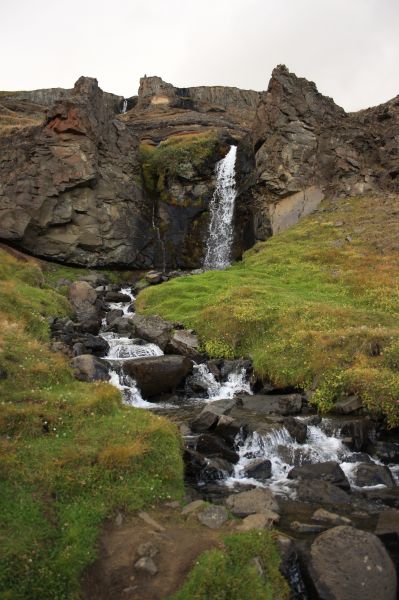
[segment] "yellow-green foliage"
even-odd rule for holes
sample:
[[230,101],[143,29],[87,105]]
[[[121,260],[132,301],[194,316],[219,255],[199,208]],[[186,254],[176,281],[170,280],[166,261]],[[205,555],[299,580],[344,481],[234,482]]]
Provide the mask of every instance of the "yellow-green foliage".
[[[211,550],[202,555],[189,575],[188,580],[181,590],[168,599],[170,600],[242,600],[246,599],[257,600],[288,600],[290,596],[290,591],[287,583],[279,571],[280,558],[271,531],[253,531],[248,533],[231,535],[225,538],[223,550]],[[263,576],[259,572],[259,565],[264,571]]]
[[56,314],[65,314],[68,308],[65,298],[54,290],[44,287],[43,276],[37,264],[21,262],[0,250],[1,265],[0,270],[0,513],[0,598],[16,600],[67,600],[79,598],[79,579],[83,569],[95,556],[95,543],[102,520],[119,509],[134,510],[161,499],[181,497],[183,478],[179,436],[171,423],[148,412],[123,405],[118,389],[104,382],[88,384],[75,380],[66,357],[50,351],[45,341],[48,337],[47,317]]
[[[243,261],[222,272],[208,272],[202,275],[179,278],[162,285],[149,288],[141,293],[136,304],[138,310],[145,313],[156,313],[173,321],[181,321],[198,331],[205,346],[217,342],[232,349],[236,356],[252,355],[257,373],[279,386],[319,387],[313,399],[320,408],[326,410],[345,392],[359,393],[370,410],[385,413],[391,426],[399,424],[399,410],[397,393],[399,328],[399,252],[397,247],[398,215],[396,208],[397,199],[361,197],[343,201],[325,201],[321,210],[294,227],[254,247],[244,255]],[[366,370],[371,374],[362,382],[359,374]],[[385,378],[386,384],[382,390],[381,383]]]
[[195,134],[175,135],[162,142],[157,146],[141,143],[139,154],[145,186],[150,193],[160,195],[162,200],[173,203],[174,199],[169,196],[167,189],[167,180],[176,176],[184,177],[187,169],[201,170],[211,158],[214,165],[216,152],[220,144],[214,131]]

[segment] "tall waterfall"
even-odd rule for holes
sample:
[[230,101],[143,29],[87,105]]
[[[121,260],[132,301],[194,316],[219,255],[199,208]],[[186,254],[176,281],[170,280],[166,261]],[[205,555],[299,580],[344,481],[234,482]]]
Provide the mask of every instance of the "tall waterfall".
[[122,109],[121,110],[121,114],[125,114],[127,112],[127,108],[128,102],[125,98],[123,101]]
[[209,270],[214,269],[223,269],[230,265],[231,259],[231,250],[233,238],[233,222],[234,204],[236,196],[235,175],[235,166],[237,147],[232,145],[227,155],[217,163],[216,170],[217,179],[216,188],[210,204],[210,210],[211,214],[208,239],[204,264],[204,268]]

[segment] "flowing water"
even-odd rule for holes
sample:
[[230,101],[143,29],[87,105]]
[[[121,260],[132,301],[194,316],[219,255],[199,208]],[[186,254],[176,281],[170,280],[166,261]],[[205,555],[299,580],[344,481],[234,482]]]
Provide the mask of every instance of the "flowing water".
[[127,108],[128,102],[125,98],[123,101],[121,112],[121,114],[125,114],[127,112]]
[[231,253],[233,238],[233,225],[234,205],[236,196],[235,173],[235,166],[237,147],[232,145],[229,151],[225,157],[217,163],[216,170],[217,181],[216,182],[216,188],[210,204],[210,221],[206,252],[204,264],[204,269],[211,270],[223,269],[230,265],[231,259]]
[[[357,489],[354,483],[354,472],[357,466],[365,457],[348,449],[341,439],[339,426],[330,419],[323,419],[319,425],[308,424],[306,443],[299,443],[293,439],[283,423],[274,423],[268,433],[255,432],[244,438],[238,436],[236,440],[236,449],[240,459],[234,467],[234,473],[225,479],[224,484],[228,486],[235,486],[239,484],[251,484],[270,487],[278,493],[290,496],[294,495],[293,482],[287,478],[289,472],[294,466],[306,464],[333,461],[339,463],[353,489]],[[239,369],[228,374],[224,381],[217,381],[206,364],[194,364],[190,385],[192,389],[201,390],[199,398],[192,392],[175,404],[149,402],[143,398],[134,380],[123,373],[123,363],[127,360],[132,360],[150,356],[160,356],[164,354],[157,345],[115,333],[105,331],[106,323],[104,319],[101,336],[109,343],[109,351],[105,359],[111,364],[110,383],[121,390],[125,402],[132,406],[164,412],[176,420],[189,421],[197,415],[204,406],[217,400],[234,398],[237,394],[253,394],[244,369]],[[257,458],[271,460],[272,476],[265,483],[246,477],[246,467]],[[122,309],[125,319],[132,317],[131,304],[135,299],[128,288],[120,290],[131,298],[129,302],[108,304],[110,309]],[[399,481],[399,469],[394,466],[391,470],[394,477]],[[377,460],[367,456],[369,461],[379,464]]]

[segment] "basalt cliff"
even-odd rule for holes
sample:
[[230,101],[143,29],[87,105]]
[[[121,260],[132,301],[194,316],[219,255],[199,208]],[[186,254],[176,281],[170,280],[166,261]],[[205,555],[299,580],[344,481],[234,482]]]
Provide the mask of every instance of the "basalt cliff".
[[291,73],[282,65],[273,71],[267,91],[259,92],[223,87],[177,88],[157,77],[143,77],[138,95],[127,99],[101,91],[95,79],[81,77],[71,90],[56,89],[0,94],[0,240],[38,256],[75,265],[180,268],[193,268],[202,266],[209,220],[209,205],[215,186],[215,163],[226,154],[230,144],[238,145],[237,173],[238,189],[235,216],[235,257],[253,244],[289,226],[314,209],[326,194],[341,197],[371,192],[395,193],[399,191],[399,96],[380,106],[348,114],[331,99],[320,94],[314,84]]

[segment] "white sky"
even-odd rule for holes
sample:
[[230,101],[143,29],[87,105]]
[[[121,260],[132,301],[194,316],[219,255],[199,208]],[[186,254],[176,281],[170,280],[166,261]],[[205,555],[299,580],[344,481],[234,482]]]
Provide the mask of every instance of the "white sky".
[[355,110],[385,102],[399,93],[399,0],[89,0],[0,0],[0,90],[31,89],[50,87],[71,87],[80,75],[95,76],[104,90],[128,97],[137,92],[140,75],[158,75],[177,86],[184,87],[196,85],[232,85],[243,88],[262,90],[266,89],[272,69],[282,62],[292,71],[315,82],[321,92],[332,97],[347,110]]

